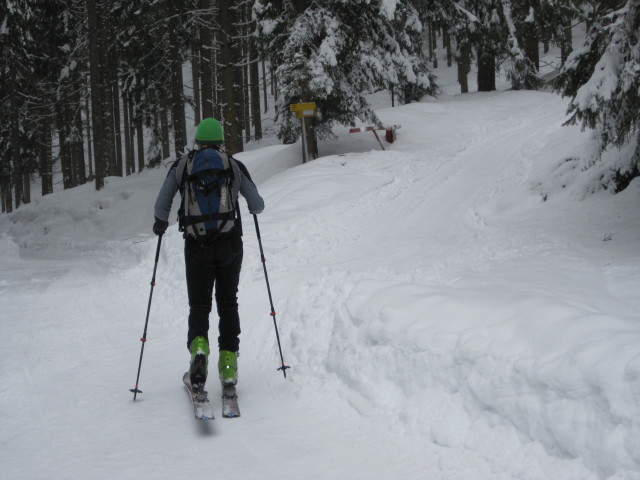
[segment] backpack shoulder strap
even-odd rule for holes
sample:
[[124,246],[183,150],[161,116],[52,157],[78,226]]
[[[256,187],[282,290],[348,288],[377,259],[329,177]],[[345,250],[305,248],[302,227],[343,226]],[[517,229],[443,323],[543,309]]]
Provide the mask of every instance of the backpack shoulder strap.
[[231,172],[231,193],[234,203],[236,215],[236,230],[242,238],[242,215],[239,202],[240,198],[240,181],[243,170],[243,168],[246,169],[239,160],[237,160],[230,155],[226,155],[229,159],[229,165]]
[[230,156],[229,158],[236,164],[243,176],[253,183],[254,183],[250,175],[248,170],[244,164],[240,161]]
[[239,174],[241,170],[239,168],[237,160],[230,155],[227,155],[232,181],[235,182],[240,178]]
[[176,177],[180,192],[182,193],[184,190],[184,185],[188,176],[186,172],[187,168],[188,161],[193,159],[198,150],[191,150],[175,162],[176,166]]

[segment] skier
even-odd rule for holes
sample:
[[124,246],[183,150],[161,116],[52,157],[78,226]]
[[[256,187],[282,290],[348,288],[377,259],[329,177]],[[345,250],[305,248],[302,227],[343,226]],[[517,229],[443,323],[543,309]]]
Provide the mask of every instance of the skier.
[[[236,215],[238,192],[246,199],[250,213],[257,214],[263,211],[264,203],[244,164],[223,152],[223,129],[215,118],[206,118],[198,125],[195,137],[197,149],[182,157],[174,162],[161,188],[155,203],[155,221],[152,231],[157,235],[163,235],[168,227],[168,219],[175,194],[179,189],[182,199],[179,217],[180,230],[184,232],[186,276],[189,306],[187,346],[191,356],[189,372],[193,390],[203,389],[207,376],[209,349],[209,316],[212,306],[212,297],[214,288],[219,323],[218,328],[218,371],[223,386],[235,385],[237,381],[237,359],[239,347],[240,322],[238,312],[237,294],[243,254],[242,232],[239,219]],[[229,195],[219,195],[220,212],[199,212],[200,216],[191,216],[189,202],[195,197],[187,184],[196,177],[190,173],[201,156],[205,162],[217,161],[227,168],[229,180]],[[222,206],[226,197],[230,197],[230,211],[223,212]],[[206,218],[225,219],[215,222],[203,221],[203,215],[210,215]],[[210,229],[211,224],[218,225]]]

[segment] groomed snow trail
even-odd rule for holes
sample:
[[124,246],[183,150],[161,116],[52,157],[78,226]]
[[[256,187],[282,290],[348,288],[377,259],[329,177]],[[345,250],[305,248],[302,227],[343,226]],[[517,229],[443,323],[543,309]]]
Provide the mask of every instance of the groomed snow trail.
[[281,373],[264,279],[251,217],[244,211],[245,256],[239,297],[242,326],[239,393],[242,418],[222,420],[215,377],[207,383],[217,420],[195,423],[180,379],[189,362],[185,345],[187,312],[181,237],[173,225],[163,240],[140,385],[144,392],[134,404],[127,390],[133,388],[157,239],[149,235],[153,202],[166,170],[151,171],[123,180],[111,179],[105,193],[82,189],[52,196],[0,220],[1,283],[0,390],[0,479],[152,478],[323,479],[569,479],[640,478],[640,424],[636,414],[640,393],[640,302],[635,286],[640,282],[638,181],[622,194],[584,196],[577,171],[572,186],[566,188],[565,156],[588,141],[577,129],[563,129],[565,104],[554,95],[529,91],[460,96],[379,111],[385,123],[402,125],[398,141],[386,151],[352,151],[365,140],[345,135],[331,148],[345,152],[286,170],[298,154],[299,145],[271,147],[240,155],[257,179],[268,208],[259,219],[288,373],[286,381]]

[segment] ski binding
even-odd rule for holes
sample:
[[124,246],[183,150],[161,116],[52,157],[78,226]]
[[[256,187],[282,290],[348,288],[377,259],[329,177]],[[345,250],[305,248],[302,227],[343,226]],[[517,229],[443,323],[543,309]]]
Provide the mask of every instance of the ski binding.
[[193,404],[195,418],[199,420],[213,420],[214,418],[213,412],[207,396],[207,392],[203,389],[201,389],[194,391],[191,384],[189,372],[186,372],[183,377],[183,381],[187,389]]
[[226,418],[232,418],[239,417],[240,413],[236,391],[235,385],[223,385],[222,398],[222,416]]

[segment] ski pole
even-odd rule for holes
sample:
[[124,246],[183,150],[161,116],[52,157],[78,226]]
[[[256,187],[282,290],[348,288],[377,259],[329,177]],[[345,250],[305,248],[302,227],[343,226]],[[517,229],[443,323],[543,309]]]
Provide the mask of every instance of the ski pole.
[[134,393],[134,402],[138,393],[143,393],[138,387],[142,361],[146,339],[149,317],[153,291],[155,284],[156,272],[159,258],[162,236],[163,235],[159,235],[158,240],[155,258],[153,273],[151,283],[151,288],[149,297],[145,323],[143,335],[140,341],[142,342],[140,355],[135,388],[130,390],[130,392]]
[[273,303],[268,277],[266,266],[266,261],[263,250],[257,215],[253,213],[254,220],[260,251],[261,257],[267,288],[271,311],[270,315],[274,318],[273,319],[276,336],[280,356],[281,366],[276,370],[282,370],[284,376],[286,379],[286,369],[291,368],[290,366],[286,366],[284,361],[276,318],[276,314]]

